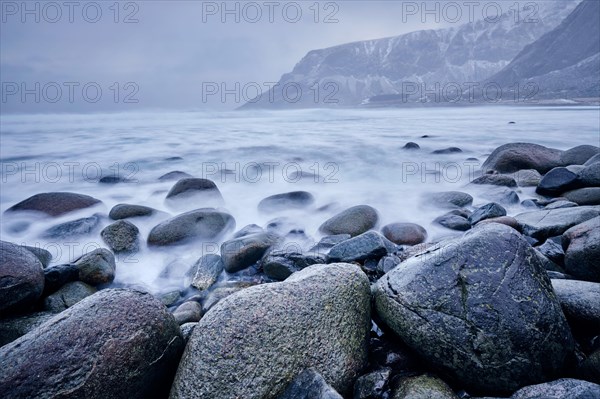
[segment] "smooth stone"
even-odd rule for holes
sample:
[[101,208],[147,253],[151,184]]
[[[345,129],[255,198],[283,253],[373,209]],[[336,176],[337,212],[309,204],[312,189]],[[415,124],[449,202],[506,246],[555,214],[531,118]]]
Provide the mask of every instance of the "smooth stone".
[[98,183],[103,184],[113,184],[124,183],[128,183],[137,182],[134,180],[128,179],[124,177],[118,176],[105,176],[101,178],[100,178],[98,182]]
[[310,253],[304,254],[295,252],[291,252],[287,250],[282,250],[278,251],[272,251],[262,259],[261,263],[264,273],[269,277],[277,281],[282,281],[289,277],[292,274],[314,264],[321,264],[325,263],[325,257],[317,254]]
[[490,201],[496,202],[502,204],[511,205],[519,203],[520,199],[518,195],[514,190],[507,188],[498,186],[494,187],[489,185],[488,188],[480,193],[481,197],[486,199]]
[[519,231],[519,225],[516,219],[512,217],[508,216],[501,216],[483,220],[477,223],[478,226],[487,224],[492,223],[497,223],[505,225],[510,227],[518,231]]
[[600,148],[595,146],[589,145],[581,145],[564,151],[561,157],[561,162],[565,165],[582,165],[586,163],[589,159],[596,155],[600,153]]
[[368,338],[370,327],[370,289],[368,279],[358,267],[350,264],[313,265],[289,277],[286,281],[250,287],[229,296],[210,309],[199,322],[192,335],[180,363],[171,391],[170,399],[194,397],[218,398],[273,399],[281,395],[297,374],[312,366],[339,393],[348,392],[361,369],[366,366]]
[[45,298],[44,303],[44,308],[45,310],[57,313],[61,312],[71,307],[85,298],[97,292],[97,289],[89,285],[79,281],[77,281],[64,284],[59,290]]
[[585,166],[583,165],[569,165],[565,167],[567,168],[566,169],[572,172],[577,174],[584,169],[585,169]]
[[579,206],[579,205],[573,202],[565,200],[560,200],[551,203],[545,206],[543,209],[547,210],[556,209],[567,208],[571,208]]
[[44,289],[44,275],[42,264],[34,254],[24,247],[8,242],[0,241],[0,314],[11,311],[22,310],[33,304],[41,296]]
[[233,217],[226,213],[208,209],[199,209],[187,212],[162,222],[153,228],[149,234],[148,239],[148,245],[155,246],[164,246],[186,244],[195,240],[214,240],[227,233],[235,228],[235,221]]
[[391,372],[391,368],[384,368],[361,376],[356,381],[354,385],[353,399],[364,399],[379,398],[384,392],[390,378]]
[[335,389],[331,387],[315,369],[309,368],[297,375],[292,382],[288,385],[286,389],[277,399],[343,399]]
[[195,203],[201,202],[205,206],[214,206],[223,204],[224,200],[219,190],[214,182],[208,179],[196,178],[186,178],[178,180],[166,195],[166,203],[173,207],[179,208],[192,202]]
[[1,347],[17,339],[33,330],[55,316],[55,314],[51,312],[35,312],[2,319],[0,323],[0,347]]
[[99,215],[93,215],[90,217],[77,219],[54,226],[44,231],[40,236],[41,238],[56,239],[63,239],[93,234],[99,228],[101,219]]
[[448,147],[448,148],[437,150],[435,150],[431,153],[434,154],[448,154],[461,153],[463,152],[460,148],[456,147]]
[[190,285],[199,290],[205,290],[211,287],[217,280],[224,269],[223,260],[222,262],[221,256],[214,254],[208,254],[201,257],[192,267],[188,275],[192,276]]
[[555,167],[564,165],[561,158],[563,152],[559,150],[545,147],[540,145],[528,143],[509,143],[496,148],[483,164],[482,171],[494,170],[500,173],[513,173],[525,169],[533,169],[543,174]]
[[570,191],[563,193],[563,196],[569,200],[576,203],[581,206],[584,205],[600,205],[600,187],[587,187]]
[[192,322],[197,322],[201,319],[203,312],[202,307],[199,302],[191,301],[187,301],[180,305],[173,313],[174,318],[179,325]]
[[374,231],[369,231],[360,235],[344,241],[332,247],[327,256],[328,262],[344,262],[348,263],[358,261],[362,261],[370,258],[379,259],[395,249],[395,245],[378,233]]
[[596,217],[600,215],[600,207],[588,206],[581,206],[574,208],[565,208],[549,210],[541,210],[522,213],[515,216],[523,233],[539,240],[545,240],[546,238],[560,235],[570,228],[585,221]]
[[136,398],[161,397],[170,384],[170,380],[183,348],[183,340],[176,322],[163,305],[149,294],[131,290],[115,289],[106,289],[86,298],[15,341],[0,348],[2,363],[0,370],[0,398],[49,398],[66,397],[91,399],[110,398]]
[[150,216],[159,211],[150,207],[138,205],[126,204],[117,204],[110,210],[109,214],[109,218],[115,220],[119,220],[128,218],[133,217],[139,217]]
[[546,380],[561,371],[574,349],[574,340],[545,270],[539,261],[534,250],[521,235],[511,228],[498,224],[488,224],[469,231],[461,238],[443,243],[405,261],[381,278],[374,287],[375,308],[381,320],[429,364],[444,373],[470,392],[498,394],[510,393],[522,386]]
[[165,306],[169,307],[173,305],[177,302],[178,302],[181,297],[181,292],[178,290],[172,290],[174,291],[167,292],[162,294],[157,297]]
[[578,175],[564,167],[558,167],[553,169],[544,175],[536,189],[536,193],[541,195],[556,196],[564,192],[579,187]]
[[421,375],[421,376],[402,378],[399,385],[392,398],[396,399],[458,399],[458,397],[444,381],[436,377],[427,375]]
[[337,244],[351,238],[350,234],[339,234],[335,235],[331,235],[325,236],[315,245],[309,249],[309,252],[323,256],[326,256],[330,249]]
[[442,208],[449,209],[460,208],[471,205],[473,201],[473,197],[467,193],[456,191],[449,191],[445,192],[430,193],[426,198],[426,201],[431,204]]
[[435,219],[433,222],[449,229],[459,231],[466,231],[472,228],[471,224],[467,218],[459,215],[451,214],[445,214]]
[[77,281],[79,278],[79,268],[74,264],[62,264],[56,265],[44,269],[44,294],[47,295],[56,291],[64,285],[70,282]]
[[110,283],[114,280],[116,267],[114,255],[108,250],[103,248],[98,248],[84,255],[74,262],[79,272],[79,280],[93,286]]
[[120,220],[107,226],[101,232],[101,236],[109,248],[115,253],[131,253],[139,251],[139,229],[131,222],[123,220]]
[[565,251],[565,257],[564,259],[566,272],[579,279],[600,282],[600,217],[596,217],[576,225],[565,231],[562,237],[562,247]]
[[512,188],[517,187],[517,183],[514,178],[506,175],[498,174],[485,174],[471,181],[471,184],[482,185],[489,185],[502,186]]
[[379,260],[379,261],[376,267],[377,272],[382,275],[388,272],[394,268],[399,264],[401,263],[401,259],[398,256],[394,255],[388,255],[383,257]]
[[564,251],[561,245],[550,239],[548,239],[540,246],[536,248],[541,253],[553,262],[561,266],[564,266],[564,255],[565,257]]
[[594,399],[600,397],[600,385],[586,381],[566,378],[526,387],[520,389],[512,395],[510,399]]
[[186,178],[193,178],[193,176],[185,172],[179,171],[172,171],[165,174],[164,174],[157,179],[160,181],[171,181],[180,180]]
[[555,280],[551,280],[555,293],[567,319],[580,325],[584,326],[587,331],[594,332],[592,331],[600,332],[600,283],[572,280],[559,279]]
[[506,175],[513,178],[516,182],[519,187],[536,187],[542,179],[542,175],[538,171],[534,169],[525,169]]
[[22,247],[28,250],[34,254],[38,259],[42,265],[42,267],[46,268],[50,263],[52,259],[52,254],[48,251],[38,246],[32,246],[22,245]]
[[596,187],[600,186],[600,162],[591,164],[585,167],[580,171],[578,173],[578,178],[582,186],[587,187]]
[[473,226],[483,220],[488,219],[506,216],[507,214],[506,209],[499,204],[495,203],[490,203],[477,208],[468,218],[468,220]]
[[224,269],[229,273],[234,273],[242,270],[252,265],[260,260],[270,247],[276,244],[279,239],[277,235],[269,233],[259,233],[242,237],[224,242],[221,246],[221,255]]
[[419,150],[420,148],[420,146],[416,143],[412,142],[408,142],[401,148],[404,150]]
[[416,245],[424,242],[427,238],[427,231],[420,225],[412,223],[393,223],[385,226],[381,230],[383,235],[392,242],[399,245]]
[[589,166],[596,163],[600,163],[600,153],[597,154],[590,158],[584,164],[584,166]]
[[37,194],[29,198],[10,207],[6,212],[25,211],[32,211],[41,212],[47,215],[56,217],[74,211],[87,208],[101,203],[101,201],[90,196],[67,192],[52,192]]
[[232,239],[243,237],[249,235],[261,233],[265,232],[263,228],[255,224],[251,224],[244,227],[238,231],[233,234]]
[[304,209],[311,206],[315,202],[315,198],[311,193],[304,191],[294,191],[270,196],[260,201],[258,205],[258,210],[265,213],[282,211],[292,209]]
[[347,209],[327,220],[319,227],[319,231],[324,234],[330,235],[349,234],[353,237],[361,234],[375,227],[379,219],[377,211],[372,207],[365,205],[359,205]]

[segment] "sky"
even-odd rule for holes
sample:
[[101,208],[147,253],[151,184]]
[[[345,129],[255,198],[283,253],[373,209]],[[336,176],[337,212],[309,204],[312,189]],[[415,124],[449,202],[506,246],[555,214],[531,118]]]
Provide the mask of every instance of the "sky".
[[[233,109],[238,107],[260,87],[267,88],[292,68],[308,51],[350,42],[394,36],[413,31],[453,26],[494,13],[496,8],[486,8],[489,2],[397,1],[226,1],[67,1],[12,1],[0,0],[0,46],[1,114],[51,112],[93,112],[137,110],[141,109],[160,110]],[[507,10],[510,2],[494,2]],[[229,91],[224,102],[219,91]]]

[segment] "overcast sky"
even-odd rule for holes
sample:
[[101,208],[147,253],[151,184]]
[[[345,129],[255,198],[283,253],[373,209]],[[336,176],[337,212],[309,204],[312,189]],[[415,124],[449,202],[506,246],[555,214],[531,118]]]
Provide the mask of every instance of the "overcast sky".
[[[1,0],[0,69],[2,85],[1,113],[28,112],[93,112],[114,110],[163,109],[236,108],[235,100],[230,96],[226,104],[216,101],[204,102],[202,96],[203,83],[212,82],[231,88],[252,84],[262,85],[277,81],[283,73],[289,72],[308,51],[354,41],[393,36],[417,30],[452,26],[483,15],[482,2],[468,9],[461,0],[462,19],[456,23],[452,9],[439,9],[441,18],[437,22],[435,14],[425,15],[421,1],[295,1],[219,2],[201,1],[95,1],[26,2]],[[445,2],[428,2],[433,7],[442,7]]]

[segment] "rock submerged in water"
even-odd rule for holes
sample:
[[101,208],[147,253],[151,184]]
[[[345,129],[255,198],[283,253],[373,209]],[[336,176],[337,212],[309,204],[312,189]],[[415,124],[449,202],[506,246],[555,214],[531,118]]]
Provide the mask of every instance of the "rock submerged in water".
[[276,212],[293,209],[304,209],[312,205],[315,201],[314,197],[311,193],[304,191],[295,191],[286,193],[273,195],[261,200],[258,205],[258,210],[265,213]]
[[139,229],[131,222],[123,220],[120,220],[104,228],[101,232],[101,236],[105,242],[114,253],[130,253],[137,252],[139,248]]
[[288,385],[300,372],[312,367],[339,393],[348,392],[359,371],[366,365],[368,337],[370,326],[370,289],[367,277],[357,266],[348,264],[313,265],[289,277],[286,281],[247,288],[222,300],[207,312],[195,328],[180,363],[171,391],[170,399],[195,397],[218,398],[274,399],[284,392]]
[[426,202],[439,207],[446,209],[452,209],[465,207],[471,205],[473,201],[473,197],[466,193],[458,191],[449,191],[445,192],[430,193],[426,198]]
[[118,204],[113,207],[109,213],[109,218],[115,220],[119,220],[133,217],[137,217],[150,216],[154,214],[159,211],[152,208],[144,206],[139,205],[125,204]]
[[359,205],[347,209],[327,220],[319,227],[319,231],[328,235],[349,234],[353,237],[363,233],[375,227],[379,219],[379,215],[375,209],[367,205]]
[[43,232],[40,237],[50,239],[64,239],[86,235],[89,235],[95,232],[99,228],[101,219],[100,215],[96,214],[86,218],[82,218],[60,224],[52,227]]
[[166,197],[167,204],[176,209],[189,208],[188,202],[199,202],[206,206],[216,206],[224,204],[224,200],[219,190],[214,182],[208,179],[196,178],[182,178],[171,188]]
[[562,370],[574,349],[574,342],[569,328],[545,271],[532,248],[521,235],[509,227],[493,223],[472,229],[460,239],[437,246],[407,260],[381,278],[375,288],[375,307],[380,318],[406,343],[432,365],[466,388],[478,392],[506,394],[524,385],[546,380]]
[[41,212],[47,215],[56,217],[74,211],[87,208],[102,203],[97,199],[86,195],[67,192],[53,192],[37,194],[9,208],[6,212],[29,211]]
[[208,208],[190,211],[164,221],[153,228],[149,234],[148,239],[148,244],[152,246],[164,246],[184,244],[194,240],[209,239],[215,239],[234,229],[235,227],[235,220],[231,215]]
[[8,311],[19,310],[24,308],[32,304],[41,296],[44,289],[44,274],[42,265],[36,256],[26,248],[9,242],[0,241],[0,314]]
[[143,398],[159,396],[167,389],[183,347],[183,342],[178,325],[163,305],[149,294],[131,290],[107,289],[90,296],[41,325],[34,330],[0,349],[2,364],[0,371],[0,397],[28,397],[32,398],[69,396],[89,399],[112,398]]
[[514,178],[506,175],[496,174],[485,174],[473,180],[470,184],[481,185],[489,185],[502,186],[512,188],[517,187],[517,183]]

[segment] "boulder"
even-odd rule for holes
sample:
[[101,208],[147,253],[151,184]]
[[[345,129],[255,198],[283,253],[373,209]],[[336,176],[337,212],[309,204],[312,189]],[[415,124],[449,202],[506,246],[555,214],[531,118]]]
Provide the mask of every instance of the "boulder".
[[469,221],[473,226],[483,220],[488,219],[506,216],[506,209],[499,204],[495,203],[490,203],[477,208],[468,218]]
[[351,238],[350,234],[340,234],[336,235],[331,235],[323,237],[318,243],[309,249],[309,252],[324,256],[328,253],[331,248],[337,244]]
[[482,185],[491,185],[502,186],[512,188],[517,187],[517,183],[514,178],[506,175],[498,174],[485,174],[477,178],[472,181],[471,184]]
[[304,209],[311,206],[315,201],[314,197],[311,193],[304,191],[294,191],[270,196],[260,201],[258,205],[258,210],[265,213],[276,212],[292,209]]
[[595,217],[576,225],[565,231],[562,237],[562,246],[565,251],[565,257],[564,259],[566,272],[577,278],[591,281],[600,282],[600,217]]
[[587,187],[570,191],[563,193],[563,196],[569,200],[576,203],[581,206],[584,205],[600,205],[600,187]]
[[318,372],[311,368],[302,372],[291,382],[283,393],[277,399],[343,399],[323,378]]
[[575,324],[582,326],[588,331],[593,332],[593,331],[600,332],[600,283],[561,279],[552,280],[552,284],[556,295],[568,320]]
[[446,191],[448,192],[429,193],[425,201],[435,206],[446,209],[452,209],[465,207],[471,205],[473,201],[473,197],[467,193],[456,191]]
[[158,212],[156,209],[145,206],[128,204],[117,204],[110,210],[109,214],[109,218],[115,220],[119,220],[128,218],[133,217],[139,217],[150,216]]
[[353,399],[365,399],[378,398],[382,396],[387,387],[391,372],[391,368],[384,368],[364,375],[358,378],[354,385]]
[[600,397],[600,385],[585,381],[565,378],[554,381],[525,387],[520,389],[511,396],[511,399],[592,399]]
[[103,248],[99,248],[87,253],[77,260],[74,263],[78,270],[79,274],[79,280],[93,286],[110,283],[114,280],[116,267],[114,255],[108,250]]
[[436,218],[433,222],[449,229],[459,231],[466,231],[471,229],[471,224],[467,218],[463,216],[451,213],[449,213]]
[[4,241],[0,241],[0,314],[8,311],[21,310],[32,304],[41,296],[44,289],[44,274],[42,265],[36,256],[24,247]]
[[589,159],[596,155],[600,153],[600,148],[595,146],[589,145],[581,145],[570,149],[563,152],[561,156],[561,163],[564,165],[582,165],[586,163]]
[[101,232],[101,236],[110,249],[115,253],[131,253],[139,251],[139,229],[131,222],[123,220],[117,221],[104,228]]
[[244,227],[238,231],[233,234],[232,239],[243,237],[245,236],[264,232],[263,228],[255,224],[251,224]]
[[488,224],[476,228],[464,234],[462,238],[440,244],[405,261],[381,278],[374,287],[375,307],[378,315],[401,339],[430,364],[468,390],[496,394],[510,393],[524,385],[544,381],[561,371],[574,349],[574,341],[563,313],[554,293],[549,279],[534,250],[521,235],[511,228],[498,224]]
[[515,218],[508,216],[501,216],[483,220],[477,223],[477,225],[482,225],[492,223],[496,223],[503,224],[512,228],[518,231],[519,227],[518,223]]
[[401,379],[398,387],[393,396],[393,399],[458,399],[458,397],[446,383],[437,377],[426,375],[420,375],[422,376],[409,377]]
[[561,266],[564,266],[564,251],[561,245],[551,239],[548,239],[540,246],[536,248],[541,254],[545,256],[553,262]]
[[206,290],[214,284],[224,269],[223,266],[223,262],[220,256],[215,254],[208,254],[201,257],[192,267],[189,273],[191,277],[191,286],[199,290]]
[[252,265],[260,260],[270,247],[271,247],[280,239],[277,235],[269,233],[257,233],[259,234],[250,235],[227,241],[221,245],[221,256],[224,268],[228,273],[232,273],[240,271]]
[[49,312],[38,312],[15,316],[2,319],[0,323],[0,347],[9,343],[26,334],[52,318],[56,314]]
[[196,178],[184,178],[177,181],[168,193],[166,197],[166,203],[176,209],[182,209],[191,207],[187,204],[200,202],[205,206],[218,206],[223,204],[224,200],[219,190],[214,182],[208,179]]
[[416,143],[412,142],[408,142],[400,149],[407,150],[419,150],[420,148],[420,146]]
[[23,245],[22,247],[28,250],[33,253],[40,262],[45,269],[50,263],[52,259],[52,255],[49,251],[42,248],[38,246],[29,246]]
[[58,313],[63,311],[79,302],[85,298],[97,292],[97,289],[89,285],[79,281],[75,281],[66,284],[57,291],[44,299],[44,309],[48,311]]
[[360,235],[344,241],[332,247],[327,256],[328,262],[348,262],[363,261],[370,258],[379,259],[396,248],[395,245],[375,231],[369,231]]
[[596,187],[600,186],[600,162],[596,162],[584,168],[578,172],[578,178],[582,186],[587,187]]
[[195,328],[180,363],[171,391],[171,399],[190,397],[264,399],[278,398],[294,378],[302,371],[312,367],[339,393],[348,392],[359,371],[366,365],[368,337],[370,326],[370,289],[368,279],[358,267],[350,264],[313,265],[291,276],[284,282],[259,285],[242,290],[225,298],[207,312]]
[[345,210],[329,219],[319,227],[319,231],[325,234],[332,235],[345,234],[349,234],[353,237],[363,233],[375,227],[379,219],[377,211],[372,207],[365,205],[358,205]]
[[509,143],[496,148],[483,164],[481,169],[484,171],[493,170],[502,173],[513,173],[523,169],[533,169],[543,174],[555,167],[562,166],[563,162],[561,158],[563,152],[559,150],[545,147],[540,145],[528,143]]
[[64,214],[78,210],[87,208],[101,203],[101,201],[90,196],[67,192],[52,192],[37,194],[9,208],[6,212],[27,211],[31,211],[40,212],[53,217],[60,216]]
[[549,237],[557,236],[562,234],[571,227],[593,218],[600,216],[600,207],[590,206],[582,206],[574,208],[565,208],[549,210],[541,210],[522,213],[515,216],[522,232],[527,235],[542,241]]
[[148,245],[155,246],[164,246],[185,244],[195,240],[212,240],[217,239],[235,228],[235,220],[231,215],[211,209],[199,209],[190,211],[164,221],[153,228],[150,232],[148,238]]
[[548,210],[554,209],[569,208],[577,207],[578,205],[579,204],[570,201],[564,200],[560,200],[553,202],[545,206],[543,209]]
[[513,178],[516,182],[519,187],[536,187],[541,180],[542,176],[537,170],[533,169],[524,169],[507,175]]
[[48,398],[67,397],[92,399],[109,398],[144,398],[160,396],[168,385],[184,344],[177,323],[162,304],[149,294],[131,290],[107,289],[90,296],[13,342],[0,348],[2,363],[0,370],[0,398]]
[[325,257],[319,254],[311,253],[304,254],[287,250],[277,250],[269,252],[262,260],[261,263],[264,273],[269,277],[278,281],[282,281],[289,277],[290,275],[311,265],[325,263]]
[[160,181],[172,181],[179,180],[187,178],[193,178],[193,176],[185,172],[181,171],[172,171],[162,175],[157,179]]
[[584,164],[584,166],[588,166],[596,163],[600,163],[600,153],[597,154],[590,158]]
[[520,199],[517,193],[513,190],[509,188],[497,186],[488,186],[488,188],[479,192],[481,197],[490,201],[511,205],[519,203]]
[[412,223],[393,223],[387,225],[382,228],[382,233],[387,239],[396,244],[403,245],[416,245],[425,241],[427,237],[427,231],[420,225]]
[[60,224],[52,227],[43,232],[40,237],[48,239],[64,239],[93,234],[100,226],[100,222],[101,220],[100,215],[96,214],[86,218],[82,218]]
[[433,151],[432,154],[449,154],[460,153],[464,152],[459,148],[457,147],[448,147],[448,148],[436,150]]
[[203,312],[200,303],[193,301],[187,301],[176,308],[173,314],[175,319],[179,325],[192,322],[197,322],[201,319]]
[[570,171],[564,167],[558,167],[553,169],[544,175],[536,189],[536,193],[541,195],[556,196],[566,191],[576,188],[580,185],[577,174]]
[[79,278],[79,268],[74,264],[62,264],[56,265],[44,269],[44,295],[50,294],[56,291],[64,285],[70,282],[77,281]]

